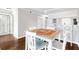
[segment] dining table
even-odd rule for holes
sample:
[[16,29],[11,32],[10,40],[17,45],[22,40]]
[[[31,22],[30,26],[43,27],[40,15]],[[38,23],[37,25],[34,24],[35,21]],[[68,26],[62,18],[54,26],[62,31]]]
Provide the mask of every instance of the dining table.
[[35,29],[31,29],[30,32],[32,32],[36,33],[36,37],[40,37],[39,38],[48,42],[48,48],[47,46],[48,50],[52,50],[52,41],[54,41],[54,39],[58,36],[60,31],[56,29],[50,29],[38,28],[40,29],[37,28]]

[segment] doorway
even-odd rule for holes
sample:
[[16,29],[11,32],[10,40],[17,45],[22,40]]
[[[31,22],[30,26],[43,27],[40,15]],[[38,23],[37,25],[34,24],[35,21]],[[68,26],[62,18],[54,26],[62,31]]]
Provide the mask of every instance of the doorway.
[[3,35],[12,34],[13,32],[13,22],[10,15],[2,14],[0,14],[0,36]]

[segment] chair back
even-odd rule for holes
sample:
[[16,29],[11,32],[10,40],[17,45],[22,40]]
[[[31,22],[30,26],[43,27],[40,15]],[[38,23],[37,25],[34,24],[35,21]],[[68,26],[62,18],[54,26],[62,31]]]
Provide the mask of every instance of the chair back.
[[27,46],[28,50],[35,50],[36,49],[36,45],[35,38],[36,33],[31,32],[27,31],[26,34],[26,38]]

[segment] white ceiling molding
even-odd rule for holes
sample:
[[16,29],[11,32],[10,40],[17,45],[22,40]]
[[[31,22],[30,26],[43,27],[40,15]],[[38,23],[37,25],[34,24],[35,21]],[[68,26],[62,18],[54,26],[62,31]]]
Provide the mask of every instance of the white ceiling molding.
[[53,8],[31,8],[31,10],[33,10],[41,14],[47,14],[48,10],[55,9]]
[[78,10],[79,12],[79,8],[21,8],[19,9],[26,10],[26,13],[33,15],[39,15],[37,16],[46,15],[57,13],[60,12],[69,11]]
[[0,13],[5,14],[11,14],[12,12],[12,10],[8,10],[5,8],[0,8]]
[[26,13],[33,15],[33,14],[35,15],[39,15],[43,14],[39,12],[35,10],[34,10],[31,8],[20,8],[18,9],[26,10]]
[[45,14],[45,15],[53,13],[61,12],[62,11],[75,10],[79,10],[79,8],[29,8],[34,11],[35,11],[40,14]]
[[50,10],[46,13],[50,14],[55,13],[66,11],[68,11],[79,10],[79,8],[58,8],[60,9]]

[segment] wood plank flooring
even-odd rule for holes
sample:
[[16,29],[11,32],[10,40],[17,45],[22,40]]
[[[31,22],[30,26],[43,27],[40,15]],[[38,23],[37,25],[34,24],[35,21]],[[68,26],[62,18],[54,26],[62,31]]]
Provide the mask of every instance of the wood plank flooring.
[[25,37],[18,39],[18,50],[25,50]]
[[[3,35],[5,36],[0,36],[0,49],[3,50],[25,50],[25,37],[18,39],[17,39],[12,35]],[[66,46],[66,50],[79,50],[79,49],[78,45],[73,43],[71,47],[70,42],[67,42]]]
[[4,36],[0,36],[0,49],[3,50],[25,50],[25,38],[17,39],[12,35],[2,35]]
[[77,44],[72,43],[72,47],[70,43],[71,42],[67,42],[66,46],[66,50],[79,50],[79,48]]

